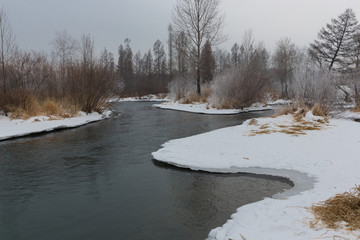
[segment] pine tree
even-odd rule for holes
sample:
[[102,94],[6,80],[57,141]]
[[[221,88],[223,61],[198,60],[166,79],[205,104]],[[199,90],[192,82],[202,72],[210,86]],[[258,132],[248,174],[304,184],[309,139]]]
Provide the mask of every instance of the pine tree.
[[354,40],[354,36],[358,30],[359,26],[354,11],[351,9],[346,9],[346,11],[340,15],[335,19],[331,19],[331,23],[328,23],[324,29],[324,26],[318,34],[318,39],[313,42],[310,46],[309,52],[313,59],[318,63],[320,67],[326,67],[330,70],[334,68],[336,69],[343,70],[348,67],[349,63],[349,57],[353,48]]
[[215,68],[215,58],[214,58],[210,42],[208,41],[207,40],[202,51],[201,56],[201,72],[202,82],[209,82],[213,80]]

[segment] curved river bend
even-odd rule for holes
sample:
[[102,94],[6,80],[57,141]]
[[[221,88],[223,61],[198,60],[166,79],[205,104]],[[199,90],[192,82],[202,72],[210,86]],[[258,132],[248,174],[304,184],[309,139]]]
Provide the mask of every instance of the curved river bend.
[[289,182],[284,179],[260,175],[242,174],[214,174],[182,170],[155,162],[151,159],[151,152],[156,151],[167,140],[189,136],[228,126],[238,125],[247,119],[271,114],[270,112],[223,116],[204,115],[162,110],[153,108],[151,103],[117,103],[115,108],[122,115],[75,129],[61,131],[39,136],[0,142],[0,239],[8,240],[87,239],[136,239],[140,240],[149,239],[194,240],[205,239],[211,229],[222,225],[242,205],[263,199],[290,187]]

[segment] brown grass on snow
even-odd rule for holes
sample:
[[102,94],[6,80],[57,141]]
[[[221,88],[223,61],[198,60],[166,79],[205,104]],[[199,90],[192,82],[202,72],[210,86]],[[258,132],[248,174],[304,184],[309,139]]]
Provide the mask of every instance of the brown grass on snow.
[[311,222],[311,226],[314,227],[319,224],[328,228],[335,229],[343,227],[351,231],[360,229],[360,186],[357,186],[348,192],[342,194],[338,194],[331,198],[327,200],[314,205],[310,208],[312,212],[316,218]]
[[[250,120],[248,124],[251,125],[257,126],[257,129],[251,130],[250,136],[265,134],[269,134],[277,132],[283,133],[285,134],[297,136],[302,135],[306,135],[306,132],[309,131],[319,130],[323,129],[324,125],[328,124],[329,120],[327,117],[324,117],[315,121],[305,121],[304,118],[308,110],[303,108],[297,109],[291,107],[291,108],[284,109],[281,111],[293,116],[294,121],[290,124],[276,124],[274,129],[268,124],[264,124],[259,126],[256,120]],[[273,116],[274,118],[280,115],[277,115]]]

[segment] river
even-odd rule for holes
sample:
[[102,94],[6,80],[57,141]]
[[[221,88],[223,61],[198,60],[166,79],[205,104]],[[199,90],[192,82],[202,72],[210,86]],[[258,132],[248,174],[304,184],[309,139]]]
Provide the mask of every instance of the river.
[[190,171],[169,166],[152,160],[151,152],[158,150],[166,140],[190,136],[224,127],[241,124],[245,119],[269,115],[270,112],[244,114],[228,116],[205,115],[157,109],[150,102],[116,103],[115,109],[121,115],[105,120],[78,128],[0,142],[0,240],[49,240],[132,239],[136,240],[161,239],[178,240],[205,239],[211,229],[223,225],[240,206],[263,199],[291,187],[290,182],[286,179],[262,175],[242,174],[217,174]]

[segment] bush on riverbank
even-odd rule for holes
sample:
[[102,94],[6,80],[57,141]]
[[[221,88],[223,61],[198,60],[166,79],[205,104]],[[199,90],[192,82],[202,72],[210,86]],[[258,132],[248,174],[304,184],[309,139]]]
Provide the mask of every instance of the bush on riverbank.
[[[106,50],[103,51],[100,58],[94,58],[94,48],[93,43],[89,36],[83,36],[79,45],[71,54],[58,56],[60,57],[53,59],[42,53],[32,52],[24,52],[17,50],[14,54],[12,60],[6,63],[5,68],[0,70],[0,85],[2,85],[0,97],[0,110],[6,113],[12,113],[12,118],[26,118],[42,114],[63,117],[70,117],[81,111],[88,113],[95,111],[101,113],[108,105],[108,99],[114,96],[118,89],[118,82],[113,60]],[[68,39],[59,39],[63,41],[71,41]],[[80,54],[76,55],[77,50]]]

